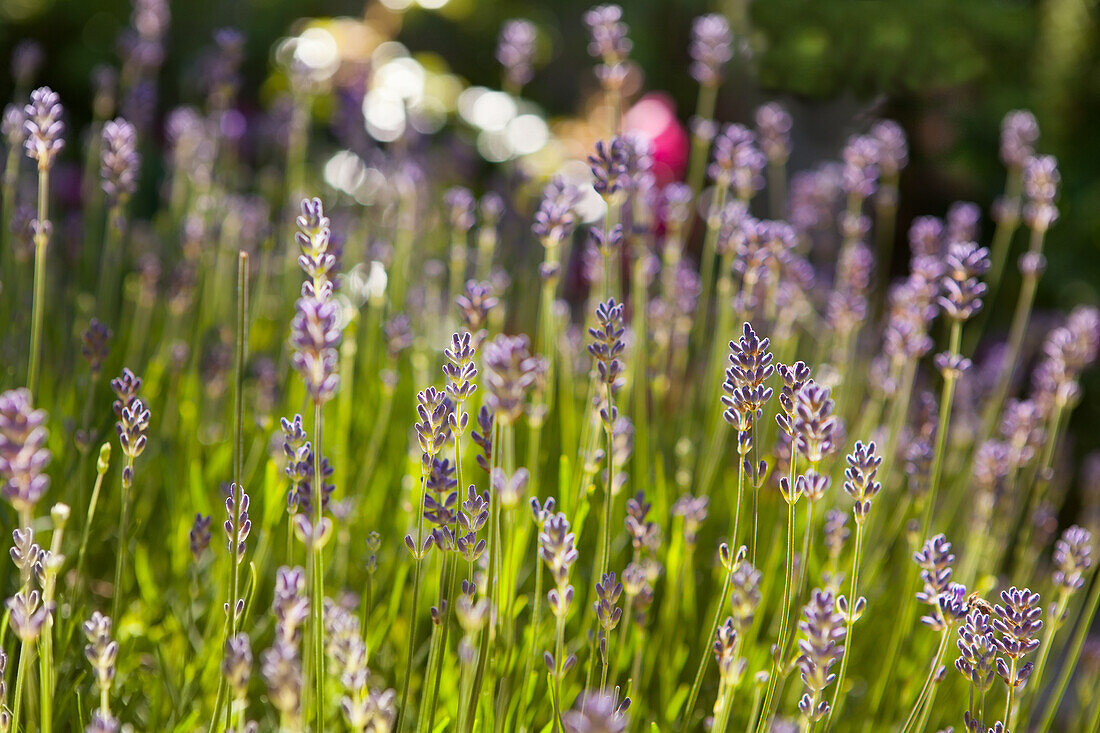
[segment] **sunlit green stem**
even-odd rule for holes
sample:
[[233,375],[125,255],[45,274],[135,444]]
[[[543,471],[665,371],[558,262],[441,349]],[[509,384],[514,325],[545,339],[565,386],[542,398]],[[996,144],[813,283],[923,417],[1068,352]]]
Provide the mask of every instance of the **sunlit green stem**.
[[46,253],[49,241],[48,203],[49,181],[49,166],[40,163],[38,169],[38,196],[37,219],[34,232],[34,284],[32,314],[32,328],[29,359],[28,388],[33,397],[36,393],[38,385],[41,352],[46,276]]
[[1075,670],[1100,602],[1100,573],[1094,572],[1088,597],[1083,607],[1062,669],[1049,697],[1038,729],[1039,733],[1048,733],[1054,720],[1055,715],[1059,709],[1070,680]]

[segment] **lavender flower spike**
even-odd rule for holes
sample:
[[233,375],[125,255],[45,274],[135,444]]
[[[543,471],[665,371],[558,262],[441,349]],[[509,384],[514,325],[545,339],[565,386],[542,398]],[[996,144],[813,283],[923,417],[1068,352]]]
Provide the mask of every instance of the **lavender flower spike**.
[[31,92],[30,102],[25,108],[26,119],[24,127],[26,133],[25,146],[27,156],[36,161],[40,172],[51,168],[55,157],[65,145],[62,136],[64,129],[64,124],[61,119],[63,111],[58,95],[48,87],[42,87]]
[[302,377],[313,400],[317,402],[326,402],[332,398],[339,386],[339,376],[336,371],[338,357],[337,350],[342,338],[339,326],[339,306],[337,302],[304,295],[296,302],[296,312],[292,320],[290,343],[294,350],[291,359],[292,364]]
[[692,37],[689,51],[692,59],[691,70],[692,77],[703,86],[716,87],[721,83],[725,64],[733,57],[733,36],[727,19],[722,14],[714,13],[695,18],[692,27]]
[[103,128],[102,137],[100,174],[102,179],[102,187],[112,205],[124,205],[136,189],[138,172],[140,167],[140,155],[137,150],[136,132],[134,126],[122,118],[106,122]]
[[534,73],[533,62],[537,49],[538,34],[535,25],[529,21],[521,19],[514,19],[505,22],[501,29],[496,52],[496,59],[503,67],[506,83],[517,92],[532,79]]
[[22,524],[28,524],[35,507],[49,487],[49,478],[44,471],[51,458],[50,452],[46,447],[48,432],[45,426],[46,412],[32,408],[30,392],[26,389],[15,389],[0,394],[0,491],[24,520]]

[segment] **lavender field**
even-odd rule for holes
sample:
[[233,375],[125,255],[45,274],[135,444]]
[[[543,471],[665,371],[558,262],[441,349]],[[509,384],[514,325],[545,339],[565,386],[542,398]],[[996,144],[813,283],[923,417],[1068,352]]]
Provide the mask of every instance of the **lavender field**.
[[[961,201],[928,211],[904,199],[917,132],[877,112],[826,116],[781,94],[727,120],[722,100],[745,94],[759,43],[745,14],[709,12],[694,19],[684,57],[661,70],[696,102],[686,111],[649,83],[633,44],[632,5],[602,5],[560,21],[583,31],[588,46],[559,43],[540,11],[495,27],[493,86],[476,84],[449,69],[444,51],[405,44],[397,17],[433,10],[432,1],[371,3],[361,15],[301,19],[263,57],[264,84],[248,87],[249,28],[207,28],[201,49],[168,44],[169,28],[195,9],[165,0],[134,0],[129,17],[105,15],[118,39],[114,62],[89,71],[82,107],[54,91],[46,48],[27,38],[8,45],[0,153],[0,527],[12,561],[0,573],[0,731],[623,732],[627,731],[1100,733],[1100,586],[1092,550],[1100,529],[1100,463],[1092,408],[1075,417],[1100,348],[1097,285],[1063,275],[1092,265],[1045,243],[1069,215],[1095,220],[1087,206],[1061,211],[1063,175],[1026,100],[1007,100],[977,169],[997,171],[993,206]],[[551,56],[585,54],[585,95],[567,115],[552,114],[527,95]],[[1064,313],[1043,307],[1046,258],[1064,283]],[[821,128],[844,131],[825,158],[797,150]],[[166,83],[175,54],[190,59],[187,84]]]

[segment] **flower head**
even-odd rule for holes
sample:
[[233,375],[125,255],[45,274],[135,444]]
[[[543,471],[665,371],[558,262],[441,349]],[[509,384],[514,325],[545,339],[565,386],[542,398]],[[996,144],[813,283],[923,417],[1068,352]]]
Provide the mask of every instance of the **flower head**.
[[1040,132],[1038,124],[1034,114],[1027,110],[1013,110],[1006,114],[1002,122],[1000,152],[1001,158],[1007,167],[1020,170],[1034,153],[1034,147],[1039,138]]
[[63,111],[58,95],[48,87],[41,87],[32,92],[29,104],[24,109],[25,119],[24,128],[26,135],[24,144],[27,156],[36,161],[39,169],[44,170],[50,168],[56,155],[64,147],[64,124],[61,119]]
[[830,671],[842,654],[846,629],[844,616],[839,612],[833,593],[814,588],[809,602],[803,609],[804,618],[797,623],[802,636],[798,641],[799,655],[796,662],[805,691],[799,703],[799,709],[809,720],[819,720],[829,711],[829,704],[820,698],[823,690],[834,681],[836,675]]
[[772,364],[773,356],[768,350],[770,343],[769,338],[759,338],[750,323],[746,322],[737,341],[730,341],[729,366],[726,371],[726,377],[722,387],[725,393],[720,399],[725,408],[722,416],[741,434],[746,433],[754,421],[759,419],[764,405],[774,392],[766,383],[776,369]]
[[535,25],[529,21],[521,19],[514,19],[505,22],[501,29],[496,50],[496,59],[502,65],[506,81],[514,88],[519,89],[530,81],[534,74],[533,63],[537,48],[538,33]]
[[46,446],[48,431],[45,426],[46,414],[44,410],[33,409],[31,394],[28,389],[15,389],[0,394],[0,489],[5,497],[21,515],[30,515],[49,487],[49,476],[44,472],[51,458],[50,452]]
[[973,241],[951,242],[944,260],[944,274],[941,281],[943,293],[936,300],[949,317],[958,320],[965,321],[975,314],[982,306],[981,298],[987,290],[986,285],[978,279],[987,272],[990,265],[988,249],[980,247]]
[[768,161],[778,165],[786,162],[790,154],[790,135],[793,124],[790,113],[778,102],[770,102],[757,108],[755,115],[757,133],[761,148]]
[[852,452],[847,457],[844,487],[855,502],[854,512],[857,523],[864,521],[870,509],[872,498],[881,490],[881,484],[874,479],[883,459],[875,453],[876,447],[874,442],[867,444],[857,441]]
[[[1026,588],[1020,590],[1014,586],[1001,592],[1000,597],[1002,602],[994,606],[993,628],[1001,635],[998,641],[999,650],[1004,656],[997,659],[996,666],[997,672],[1009,686],[1018,687],[1025,683],[1033,668],[1033,663],[1018,665],[1018,661],[1038,647],[1041,641],[1036,637],[1042,626],[1040,596]],[[1013,662],[1006,662],[1006,658]]]
[[339,376],[336,372],[339,346],[342,339],[342,334],[339,325],[339,304],[334,300],[304,295],[296,301],[296,311],[291,323],[290,344],[294,350],[290,362],[302,377],[310,395],[315,402],[326,402],[332,398],[339,386]]
[[724,65],[733,57],[733,35],[725,15],[714,13],[697,17],[693,22],[691,42],[689,50],[692,59],[691,70],[692,77],[703,86],[717,87],[721,82]]
[[489,409],[505,424],[512,424],[522,416],[528,395],[546,370],[546,359],[530,354],[530,341],[526,335],[512,336],[501,334],[485,345],[483,354],[487,394],[485,401]]
[[811,378],[800,388],[794,400],[794,412],[790,424],[794,431],[794,448],[814,465],[825,456],[830,454],[836,450],[835,440],[839,427],[839,418],[833,415],[834,403],[829,389],[818,384]]
[[588,350],[595,360],[601,381],[608,385],[613,385],[621,374],[623,365],[619,357],[626,348],[622,338],[625,330],[623,324],[623,306],[613,298],[599,304],[596,309],[597,326],[589,329],[592,341],[588,346]]
[[110,201],[117,204],[124,204],[135,191],[140,165],[140,155],[137,149],[137,139],[135,127],[121,117],[103,124],[100,171],[103,189]]

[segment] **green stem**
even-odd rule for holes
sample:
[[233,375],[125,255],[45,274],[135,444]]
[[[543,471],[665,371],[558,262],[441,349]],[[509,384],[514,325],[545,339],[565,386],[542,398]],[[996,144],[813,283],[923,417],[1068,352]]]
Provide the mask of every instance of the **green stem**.
[[[938,418],[935,448],[932,467],[930,485],[922,522],[920,538],[927,538],[942,477],[944,458],[956,382],[956,374],[953,370],[945,372]],[[954,356],[959,354],[962,321],[953,318],[951,328],[949,353]]]
[[[689,171],[687,179],[693,195],[697,195],[701,189],[705,174],[706,166],[710,144],[710,140],[703,135],[693,134],[692,139],[689,167]],[[717,85],[701,85],[698,93],[695,117],[701,121],[712,121],[716,104],[718,89]]]
[[691,720],[701,687],[703,678],[711,655],[711,644],[717,630],[728,595],[732,579],[733,565],[726,570],[722,589],[709,632],[704,640],[704,649],[693,682],[682,723],[681,730],[688,730],[691,724]]
[[48,228],[48,194],[49,168],[39,164],[37,223],[34,235],[35,258],[34,265],[34,284],[32,314],[32,329],[29,358],[28,389],[33,397],[37,392],[40,364],[46,278],[46,251],[49,243]]
[[1070,680],[1075,670],[1098,607],[1100,603],[1100,575],[1094,571],[1089,595],[1084,605],[1069,649],[1069,653],[1045,707],[1040,725],[1037,730],[1041,733],[1048,733],[1053,722],[1056,713],[1059,709]]
[[[324,573],[323,548],[315,536],[312,547],[314,570],[314,584],[312,618],[312,630],[314,646],[314,654],[316,694],[316,730],[320,733],[324,732],[325,691],[323,607],[324,597]],[[321,401],[314,400],[314,430],[315,434],[314,477],[312,502],[314,514],[314,532],[316,533],[322,522],[324,486],[322,473],[323,453],[323,409]]]
[[[992,434],[996,419],[1000,412],[1018,365],[1036,293],[1039,274],[1033,271],[1027,271],[1024,275],[1012,321],[1010,327],[1006,351],[998,374],[998,378],[990,399],[986,404],[983,426],[983,436]],[[1041,255],[1043,244],[1044,230],[1032,229],[1028,254]]]
[[21,641],[20,648],[19,662],[17,668],[16,680],[14,693],[11,731],[20,731],[20,722],[25,680],[28,668],[30,652],[30,646],[26,641]]
[[939,647],[923,686],[900,733],[910,733],[916,723],[926,698],[931,690],[940,666],[949,644],[953,626],[949,624],[943,630]]
[[[111,617],[115,624],[121,626],[119,614],[122,591],[122,581],[125,558],[128,548],[127,534],[130,517],[130,496],[131,488],[128,482],[123,478],[122,483],[119,532],[111,611]],[[134,460],[131,456],[126,456],[125,463],[124,476],[128,473],[132,473]]]
[[410,627],[410,632],[401,697],[401,704],[397,712],[397,720],[393,729],[401,732],[403,723],[407,718],[407,706],[413,659],[415,650],[420,600],[423,559],[421,555],[423,524],[423,510],[426,490],[427,467],[422,463],[420,483],[421,487],[420,507],[418,511],[415,554],[416,558],[416,564],[414,573],[413,602]]
[[797,457],[792,451],[788,480],[792,496],[788,501],[786,551],[786,567],[779,632],[772,672],[769,678],[767,690],[757,727],[757,733],[762,733],[770,726],[772,700],[783,669],[783,661],[789,630],[793,584],[793,565],[795,541],[794,535],[796,494],[795,493],[794,478],[796,471]]
[[834,717],[839,715],[838,707],[843,705],[844,697],[842,692],[851,652],[853,631],[855,619],[855,610],[858,599],[858,581],[864,534],[864,522],[857,516],[856,521],[856,535],[852,569],[851,588],[848,600],[848,618],[840,669],[835,683],[834,692],[824,732],[828,733],[832,726]]

